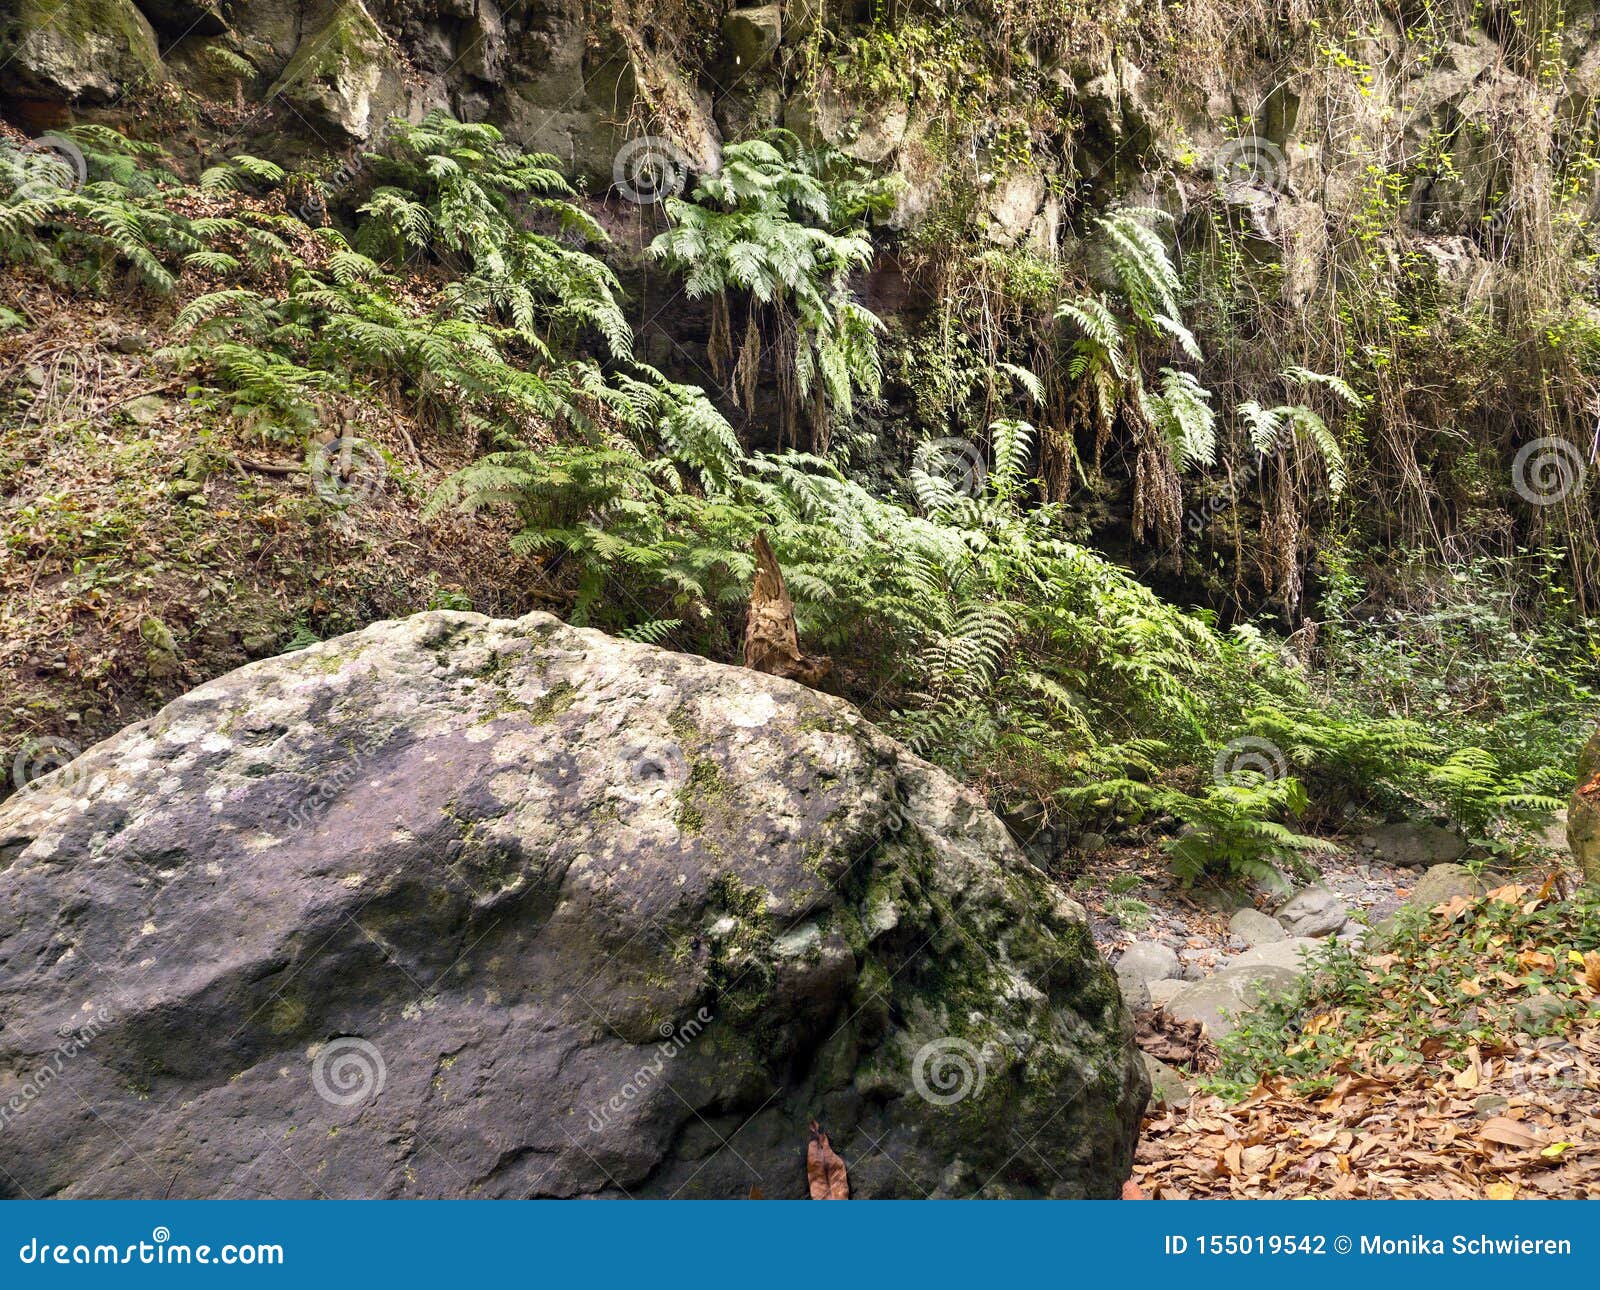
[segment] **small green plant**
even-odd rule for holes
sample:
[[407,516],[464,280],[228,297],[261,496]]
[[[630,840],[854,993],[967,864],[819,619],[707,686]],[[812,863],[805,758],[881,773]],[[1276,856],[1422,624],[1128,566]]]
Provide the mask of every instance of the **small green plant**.
[[1141,900],[1125,896],[1109,900],[1105,903],[1105,910],[1108,915],[1117,921],[1119,925],[1130,931],[1140,931],[1149,925],[1153,916],[1153,910],[1149,904]]
[[1238,776],[1247,782],[1208,785],[1198,796],[1171,790],[1155,794],[1156,804],[1182,822],[1186,831],[1165,845],[1175,872],[1187,884],[1207,875],[1234,880],[1262,880],[1273,876],[1273,861],[1285,861],[1299,868],[1305,851],[1334,851],[1330,842],[1298,833],[1271,818],[1274,814],[1297,818],[1306,808],[1305,788],[1296,778],[1265,779],[1247,771]]

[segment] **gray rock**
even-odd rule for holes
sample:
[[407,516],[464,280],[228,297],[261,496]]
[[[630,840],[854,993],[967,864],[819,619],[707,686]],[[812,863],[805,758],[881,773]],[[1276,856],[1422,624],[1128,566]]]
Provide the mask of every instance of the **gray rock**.
[[1229,921],[1229,929],[1251,948],[1282,941],[1288,936],[1282,925],[1275,919],[1253,908],[1245,908],[1236,912]]
[[1349,918],[1349,910],[1340,897],[1325,887],[1313,886],[1301,891],[1287,902],[1277,913],[1278,922],[1295,937],[1317,937],[1329,935],[1339,930]]
[[1116,964],[1118,975],[1128,974],[1136,975],[1148,982],[1166,979],[1178,976],[1181,970],[1179,956],[1171,948],[1156,942],[1135,942],[1126,949]]
[[47,4],[33,1],[12,6],[0,19],[0,62],[5,65],[6,95],[31,93],[50,98],[106,103],[117,99],[127,85],[144,80],[159,81],[165,79],[156,35],[145,15],[129,0],[61,0]]
[[1166,1011],[1179,1020],[1201,1021],[1212,1039],[1221,1039],[1237,1030],[1237,1019],[1265,1000],[1286,993],[1294,988],[1299,978],[1295,972],[1276,966],[1229,969],[1203,981],[1187,985],[1166,1002]]
[[1191,1094],[1189,1084],[1180,1072],[1147,1053],[1141,1052],[1140,1056],[1151,1083],[1151,1105],[1181,1109],[1189,1105]]
[[127,401],[119,410],[137,425],[146,426],[153,424],[161,418],[167,406],[166,402],[159,395],[147,395]]
[[1164,1007],[1179,993],[1191,983],[1181,979],[1164,979],[1148,983],[1147,989],[1153,1006]]
[[1137,1013],[1148,1009],[1153,1005],[1149,985],[1143,978],[1133,973],[1126,973],[1118,971],[1117,982],[1124,1001],[1130,1012]]
[[39,1089],[0,1135],[0,1196],[747,1196],[802,1197],[808,1121],[826,1125],[860,1196],[924,1195],[957,1159],[1018,1195],[1115,1196],[1128,1173],[1148,1083],[1112,973],[1095,954],[1083,911],[1026,862],[982,802],[878,732],[845,703],[777,678],[571,628],[542,613],[513,622],[435,611],[255,663],[205,684],[0,805],[0,1101],[69,1050],[70,1078]]
[[1041,208],[1047,193],[1045,177],[1036,171],[1023,167],[1011,171],[999,180],[989,198],[986,211],[988,218],[986,233],[990,240],[1005,246],[1014,245],[1024,236]]
[[1441,864],[1429,868],[1416,883],[1405,904],[1413,908],[1428,910],[1458,897],[1474,898],[1485,893],[1488,885],[1461,864]]
[[1466,842],[1454,831],[1426,823],[1401,822],[1382,826],[1372,831],[1364,840],[1369,850],[1389,863],[1401,866],[1422,868],[1458,860],[1466,851]]
[[1255,947],[1229,960],[1223,966],[1224,971],[1267,966],[1286,969],[1300,976],[1306,972],[1305,954],[1319,952],[1326,942],[1312,937],[1297,937]]
[[1564,1017],[1573,1011],[1573,1006],[1568,1001],[1554,995],[1545,994],[1531,997],[1520,1001],[1514,1006],[1513,1014],[1517,1022],[1525,1028],[1533,1030],[1547,1029],[1551,1023]]
[[359,0],[341,0],[322,25],[306,33],[279,79],[268,91],[268,99],[280,96],[310,120],[333,128],[349,139],[366,140],[387,116],[402,106],[405,97],[403,71],[378,25]]
[[757,7],[734,9],[727,14],[722,26],[723,36],[735,69],[743,74],[764,66],[771,61],[782,41],[782,5],[771,4]]

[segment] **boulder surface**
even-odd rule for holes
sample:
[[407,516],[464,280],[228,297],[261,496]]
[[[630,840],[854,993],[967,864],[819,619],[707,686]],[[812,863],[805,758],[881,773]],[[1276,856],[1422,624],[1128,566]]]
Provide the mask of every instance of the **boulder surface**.
[[854,1196],[1117,1196],[1149,1088],[1113,975],[1095,951],[1082,910],[1027,861],[980,801],[877,731],[846,704],[788,681],[567,627],[545,614],[512,621],[438,611],[386,624],[234,671],[189,693],[0,806],[0,1196],[345,1197],[803,1196],[808,1121],[819,1119],[848,1165]]

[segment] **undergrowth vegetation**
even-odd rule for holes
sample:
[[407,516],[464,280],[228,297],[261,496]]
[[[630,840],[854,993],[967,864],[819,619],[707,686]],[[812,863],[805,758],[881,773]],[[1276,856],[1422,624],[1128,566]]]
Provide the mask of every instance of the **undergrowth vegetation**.
[[[1328,943],[1291,993],[1265,1003],[1220,1044],[1221,1062],[1210,1082],[1222,1092],[1241,1097],[1269,1077],[1286,1076],[1307,1092],[1326,1092],[1344,1077],[1370,1075],[1392,1066],[1434,1064],[1454,1079],[1457,1089],[1472,1089],[1475,1063],[1510,1046],[1510,1037],[1522,1031],[1536,1037],[1564,1032],[1578,1016],[1600,1014],[1600,895],[1583,888],[1565,901],[1526,887],[1508,884],[1480,898],[1458,897],[1435,910],[1403,910],[1375,956],[1337,939]],[[1581,1085],[1581,1068],[1570,1073]]]
[[[1444,810],[1479,834],[1511,815],[1555,807],[1564,750],[1551,728],[1595,699],[1549,655],[1582,649],[1580,633],[1514,646],[1494,621],[1417,621],[1414,640],[1496,634],[1498,652],[1462,654],[1479,702],[1505,709],[1538,698],[1525,723],[1484,739],[1467,706],[1434,703],[1429,684],[1456,695],[1454,674],[1426,671],[1402,642],[1379,669],[1350,594],[1330,614],[1331,683],[1313,678],[1263,630],[1180,610],[1080,541],[1058,488],[1060,431],[1048,431],[1050,384],[1019,363],[986,367],[987,458],[954,482],[922,458],[894,490],[868,488],[829,447],[828,428],[880,388],[879,320],[851,293],[850,278],[872,255],[868,224],[889,190],[858,167],[781,134],[729,147],[723,169],[674,203],[653,253],[713,306],[712,358],[738,398],[751,403],[762,368],[777,380],[789,445],[807,423],[812,451],[755,452],[742,443],[711,397],[638,361],[602,233],[549,157],[522,155],[492,129],[434,113],[418,124],[394,123],[359,188],[342,194],[262,159],[239,155],[186,183],[159,149],[95,126],[74,128],[92,171],[81,193],[42,182],[0,209],[0,254],[72,289],[109,293],[131,279],[171,304],[170,344],[157,356],[197,403],[230,418],[241,440],[302,454],[335,434],[342,400],[375,403],[484,452],[434,497],[432,507],[513,517],[512,546],[541,595],[574,621],[722,659],[736,659],[757,534],[766,533],[782,566],[806,647],[831,656],[837,686],[915,748],[982,788],[998,807],[1030,803],[1053,825],[1160,825],[1180,876],[1258,877],[1322,845],[1294,822],[1336,827],[1358,809]],[[1140,450],[1134,528],[1181,534],[1179,472],[1219,461],[1216,401],[1191,368],[1203,353],[1183,320],[1182,280],[1147,211],[1118,210],[1097,221],[1111,280],[1061,300],[1063,368],[1098,451],[1115,424],[1133,428]],[[1350,471],[1328,417],[1363,403],[1341,379],[1289,364],[1275,377],[1283,393],[1237,402],[1259,468],[1299,479],[1313,463],[1335,497]],[[1267,741],[1282,763],[1239,763],[1234,753],[1249,740]],[[289,206],[313,191],[316,227]],[[1288,399],[1320,390],[1323,409]],[[1151,373],[1160,346],[1177,355]]]

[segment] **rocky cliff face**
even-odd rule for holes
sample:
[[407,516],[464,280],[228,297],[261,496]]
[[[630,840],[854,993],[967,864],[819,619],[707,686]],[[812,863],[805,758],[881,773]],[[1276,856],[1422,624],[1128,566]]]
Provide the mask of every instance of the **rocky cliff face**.
[[389,623],[242,669],[199,688],[0,806],[0,1193],[71,1196],[686,1196],[803,1195],[807,1122],[820,1119],[849,1166],[856,1196],[990,1195],[1112,1197],[1126,1177],[1147,1085],[1113,977],[1094,949],[1081,911],[1023,858],[997,820],[951,780],[885,739],[844,704],[789,682],[564,626],[542,614],[511,622],[441,611]]

